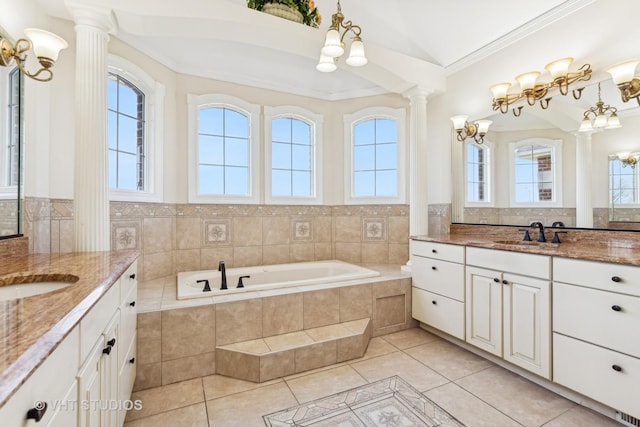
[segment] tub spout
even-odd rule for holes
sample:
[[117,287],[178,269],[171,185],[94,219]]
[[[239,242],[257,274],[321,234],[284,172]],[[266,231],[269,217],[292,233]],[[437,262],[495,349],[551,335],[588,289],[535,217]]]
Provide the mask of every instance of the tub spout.
[[221,285],[220,290],[224,290],[228,289],[227,285],[227,281],[225,263],[224,261],[219,261],[219,266],[218,271],[222,272],[221,273]]

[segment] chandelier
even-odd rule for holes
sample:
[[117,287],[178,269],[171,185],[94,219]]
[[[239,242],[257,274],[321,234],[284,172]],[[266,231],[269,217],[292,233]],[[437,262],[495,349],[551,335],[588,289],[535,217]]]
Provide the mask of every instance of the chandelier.
[[[32,28],[25,28],[24,32],[27,38],[20,38],[14,45],[4,37],[0,37],[0,66],[12,66],[14,59],[19,69],[27,76],[35,80],[44,82],[49,81],[54,77],[51,69],[58,57],[60,50],[69,46],[65,40],[54,34],[40,29]],[[24,68],[27,56],[26,54],[32,47],[41,67],[37,72],[31,73]],[[44,72],[44,76],[39,76]]]
[[584,117],[578,130],[580,132],[585,132],[597,130],[621,128],[621,124],[617,114],[617,108],[616,108],[604,103],[601,99],[601,92],[600,83],[598,83],[598,102],[596,102],[596,106],[590,108],[584,112]]
[[[530,72],[518,75],[516,78],[520,86],[520,92],[516,93],[509,93],[508,91],[511,86],[511,82],[500,83],[489,87],[493,94],[492,107],[494,111],[499,110],[502,114],[507,113],[510,107],[518,101],[524,99],[528,104],[532,106],[539,101],[540,105],[543,109],[547,109],[551,98],[548,92],[556,87],[562,96],[568,95],[570,85],[581,80],[585,81],[590,79],[592,71],[590,65],[586,64],[579,68],[578,72],[568,72],[569,66],[573,62],[573,58],[569,57],[554,61],[546,65],[545,68],[551,75],[551,81],[543,83],[536,81],[541,73],[537,71]],[[574,98],[579,100],[583,87],[572,92]],[[513,113],[516,117],[520,116],[523,107],[512,108]]]
[[344,38],[350,31],[353,35],[349,55],[345,62],[351,66],[357,67],[366,65],[368,62],[364,52],[364,46],[361,37],[361,27],[352,23],[352,21],[344,21],[344,16],[341,11],[340,1],[338,0],[337,5],[337,12],[332,15],[332,23],[326,35],[324,44],[321,50],[320,60],[316,67],[317,70],[323,72],[334,72],[337,68],[335,61],[344,54]]
[[640,59],[636,59],[617,64],[611,66],[605,70],[611,74],[614,82],[620,91],[623,102],[627,102],[634,97],[640,106],[640,77],[635,76],[635,70],[640,61]]

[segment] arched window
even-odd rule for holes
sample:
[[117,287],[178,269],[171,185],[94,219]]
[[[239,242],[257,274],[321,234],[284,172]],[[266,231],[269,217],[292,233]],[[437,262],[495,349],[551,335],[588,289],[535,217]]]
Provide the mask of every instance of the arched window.
[[465,205],[469,206],[480,205],[486,205],[492,203],[491,163],[492,143],[485,139],[483,145],[479,145],[469,141],[465,141],[464,154],[466,167],[465,170],[465,181],[466,185],[465,192]]
[[543,138],[531,138],[510,144],[510,164],[511,178],[510,182],[511,196],[511,206],[562,206],[562,178],[560,165],[562,164],[562,141]]

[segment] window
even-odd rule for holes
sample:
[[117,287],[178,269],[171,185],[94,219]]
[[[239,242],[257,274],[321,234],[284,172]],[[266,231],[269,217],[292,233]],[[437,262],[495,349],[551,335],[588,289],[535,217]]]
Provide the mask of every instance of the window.
[[491,192],[491,153],[492,145],[486,138],[482,146],[469,141],[465,141],[464,153],[466,168],[465,172],[466,192],[465,205],[472,206],[481,204],[486,205],[492,201]]
[[108,154],[110,199],[129,201],[162,201],[162,158],[163,132],[162,125],[164,94],[164,87],[155,81],[135,65],[119,57],[109,55],[108,80]]
[[345,203],[404,203],[405,197],[405,185],[406,161],[404,157],[404,127],[405,123],[404,110],[396,110],[384,108],[368,109],[345,118],[346,141],[350,141],[349,150],[345,157],[349,163],[345,165],[349,174],[346,179],[345,198]]
[[19,174],[20,140],[21,113],[20,109],[21,107],[20,99],[22,96],[22,75],[17,67],[8,73],[8,118],[7,116],[8,124],[6,162],[6,186],[13,187],[19,185]]
[[259,156],[257,144],[259,140],[258,129],[259,107],[229,96],[219,95],[205,95],[201,96],[189,95],[189,164],[194,165],[189,174],[190,202],[210,202],[255,203],[259,201],[258,184],[258,174],[255,170]]
[[283,107],[265,107],[265,133],[269,139],[265,146],[265,179],[266,186],[265,202],[270,203],[283,203],[316,204],[322,203],[321,184],[322,178],[318,172],[322,170],[320,145],[321,139],[322,117],[304,109],[291,106]]
[[631,205],[635,205],[639,204],[640,180],[640,175],[637,171],[637,166],[634,168],[624,166],[617,156],[609,156],[609,180],[610,206]]
[[562,206],[561,183],[561,174],[557,166],[561,163],[561,141],[541,138],[533,138],[510,144],[511,202],[512,206],[542,205],[551,206]]

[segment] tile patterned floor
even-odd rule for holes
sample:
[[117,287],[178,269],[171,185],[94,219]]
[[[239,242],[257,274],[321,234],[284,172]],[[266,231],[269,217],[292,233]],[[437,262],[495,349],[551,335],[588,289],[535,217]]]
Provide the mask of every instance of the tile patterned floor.
[[[397,375],[428,399],[445,410],[467,427],[483,426],[492,427],[512,426],[553,427],[621,427],[618,423],[572,402],[479,357],[420,329],[411,329],[372,339],[363,358],[259,384],[215,375],[137,392],[131,398],[142,400],[143,410],[128,412],[125,427],[237,427],[266,426],[263,416],[340,393]],[[343,425],[336,421],[330,426],[348,425],[348,417]]]

